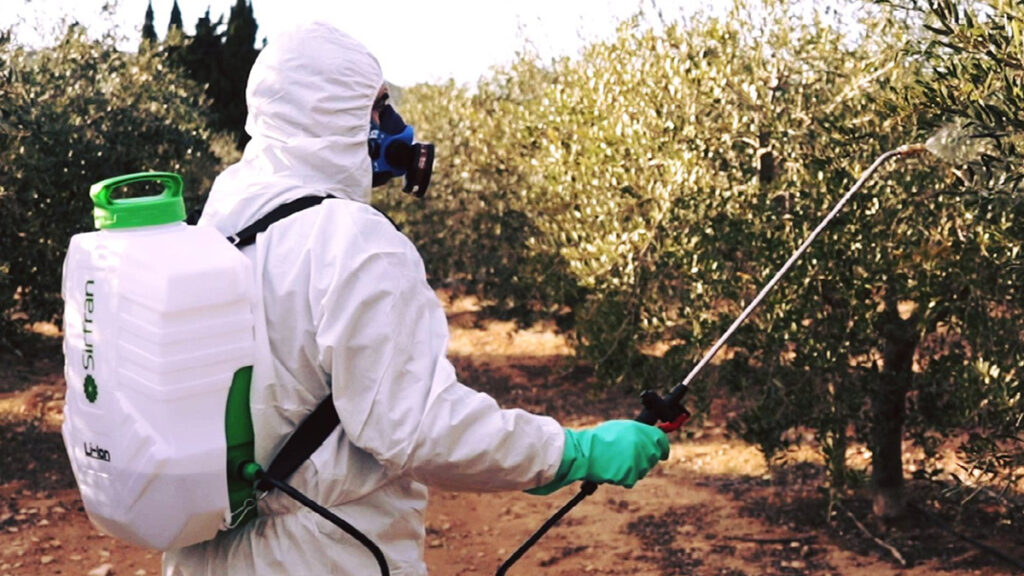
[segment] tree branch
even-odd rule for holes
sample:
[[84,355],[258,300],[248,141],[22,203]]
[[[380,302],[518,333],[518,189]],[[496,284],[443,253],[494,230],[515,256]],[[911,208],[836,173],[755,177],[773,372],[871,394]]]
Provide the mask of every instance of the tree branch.
[[805,536],[784,537],[772,538],[736,536],[726,536],[722,538],[727,540],[763,544],[788,544],[792,542],[797,542],[804,543],[816,541],[816,535],[807,535]]
[[875,543],[889,551],[899,563],[902,566],[907,566],[907,563],[899,551],[894,547],[870,533],[864,525],[858,521],[854,515],[838,501],[834,504],[843,511],[854,523],[860,530],[864,534],[875,542]]

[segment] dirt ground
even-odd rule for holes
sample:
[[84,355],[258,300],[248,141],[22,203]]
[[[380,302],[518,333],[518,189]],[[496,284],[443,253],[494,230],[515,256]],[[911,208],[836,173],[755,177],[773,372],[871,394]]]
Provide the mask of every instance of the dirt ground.
[[[1013,563],[964,539],[968,538],[1020,562],[1024,557],[1024,519],[1010,517],[983,503],[961,509],[934,497],[935,488],[911,484],[908,491],[918,508],[897,526],[880,526],[871,520],[867,498],[856,494],[832,506],[816,487],[822,471],[814,453],[781,472],[770,473],[757,450],[730,436],[724,424],[730,415],[725,402],[717,402],[707,418],[673,435],[671,457],[633,490],[603,486],[568,515],[513,567],[508,574],[561,576],[584,574],[656,576],[685,575],[848,575],[853,576],[1000,575],[1021,573]],[[67,462],[59,432],[64,394],[59,337],[51,334],[17,354],[0,353],[0,576],[48,574],[105,576],[159,575],[160,553],[125,544],[99,533],[85,516]],[[597,395],[588,392],[592,378],[587,368],[576,364],[566,340],[546,326],[517,330],[512,323],[481,319],[473,300],[461,299],[447,304],[452,328],[451,356],[464,382],[494,395],[503,405],[547,413],[570,426],[587,426],[609,418],[632,418],[638,406],[637,398],[614,392]],[[428,513],[426,557],[433,575],[493,575],[502,562],[577,490],[570,487],[544,498],[518,493],[481,494],[433,491]]]

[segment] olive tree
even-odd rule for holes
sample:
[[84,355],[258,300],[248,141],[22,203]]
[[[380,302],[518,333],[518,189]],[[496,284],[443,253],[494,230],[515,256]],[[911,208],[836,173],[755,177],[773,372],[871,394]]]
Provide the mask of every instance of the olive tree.
[[[772,0],[736,3],[725,16],[696,16],[652,30],[638,18],[623,23],[615,39],[591,45],[578,56],[542,63],[530,55],[482,83],[475,92],[449,86],[410,91],[404,107],[439,142],[449,170],[433,193],[444,216],[406,215],[437,267],[503,298],[535,298],[530,310],[573,310],[576,348],[608,385],[666,388],[682,377],[876,157],[900,145],[927,140],[948,118],[938,118],[926,87],[950,91],[933,80],[941,71],[912,48],[919,39],[912,22],[886,9],[865,12],[854,21]],[[837,494],[861,481],[865,471],[847,467],[847,452],[855,440],[869,446],[876,511],[886,517],[900,515],[904,500],[903,439],[911,438],[931,457],[950,435],[967,430],[992,443],[1019,429],[1020,367],[1019,298],[1019,252],[1019,204],[954,193],[953,180],[1000,173],[992,157],[966,167],[927,157],[895,161],[860,192],[730,341],[714,378],[710,373],[696,383],[698,398],[713,383],[740,408],[732,427],[774,461],[783,461],[795,429],[812,430],[829,466],[830,486]],[[975,442],[972,454],[987,457],[990,476],[1012,482],[1016,464]],[[935,479],[949,473],[930,457],[915,472]],[[949,91],[949,103],[967,97]]]
[[942,0],[891,2],[921,31],[907,47],[908,57],[924,63],[924,70],[904,99],[905,108],[919,110],[933,132],[929,147],[943,159],[942,180],[931,195],[929,210],[943,213],[936,236],[921,264],[934,269],[928,288],[941,296],[924,301],[922,361],[927,372],[941,375],[915,396],[916,419],[925,419],[933,429],[948,435],[969,431],[962,446],[966,459],[963,470],[956,471],[957,487],[967,499],[989,485],[998,487],[998,495],[1019,484],[1024,455],[1024,386],[1021,382],[1024,369],[1024,265],[1024,197],[1021,193],[1022,169],[1021,141],[1024,130],[1024,84],[1020,73],[1024,68],[1024,10],[1019,3],[998,1],[961,3]]
[[173,171],[184,175],[190,202],[207,186],[220,162],[210,148],[215,138],[207,129],[201,90],[163,62],[161,54],[150,51],[134,54],[117,51],[113,37],[90,40],[82,28],[73,25],[53,46],[33,50],[6,40],[0,44],[0,203],[0,299],[5,303],[2,317],[3,335],[11,341],[26,322],[59,320],[61,310],[60,291],[61,264],[71,235],[92,229],[92,205],[87,191],[92,183],[115,175],[150,170]]
[[402,92],[401,112],[417,129],[417,138],[437,143],[437,157],[430,193],[421,203],[396,198],[395,188],[384,196],[384,205],[415,240],[424,256],[431,276],[452,286],[470,289],[494,301],[493,312],[529,320],[544,315],[558,315],[577,300],[577,284],[557,250],[538,246],[537,214],[544,211],[530,192],[539,173],[537,165],[543,133],[554,119],[544,120],[547,111],[537,106],[550,86],[557,81],[558,72],[541,64],[534,54],[524,52],[519,60],[507,68],[499,68],[472,90],[451,84],[412,86]]

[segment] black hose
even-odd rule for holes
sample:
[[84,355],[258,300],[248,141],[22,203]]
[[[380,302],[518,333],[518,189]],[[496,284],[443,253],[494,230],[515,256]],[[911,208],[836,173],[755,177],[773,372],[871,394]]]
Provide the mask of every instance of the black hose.
[[368,537],[346,521],[306,496],[290,485],[285,482],[268,475],[261,469],[254,474],[256,480],[268,483],[286,494],[301,504],[312,510],[351,536],[370,551],[377,563],[382,576],[390,576],[389,569],[384,555],[380,548]]
[[595,492],[598,485],[593,482],[587,481],[582,484],[580,492],[554,514],[526,541],[501,565],[496,573],[496,576],[504,576],[512,565],[516,562],[560,520],[564,516],[585,498]]

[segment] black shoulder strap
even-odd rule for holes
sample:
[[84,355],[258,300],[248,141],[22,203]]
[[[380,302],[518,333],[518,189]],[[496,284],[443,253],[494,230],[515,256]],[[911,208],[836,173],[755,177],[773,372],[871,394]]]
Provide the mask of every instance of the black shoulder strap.
[[255,242],[256,236],[264,231],[276,222],[303,210],[320,204],[330,197],[318,196],[309,196],[296,199],[275,208],[265,215],[235,234],[227,237],[229,241],[240,249]]
[[[292,434],[267,468],[266,475],[282,481],[287,480],[297,468],[315,452],[338,425],[340,421],[333,403],[333,397],[329,394],[300,424]],[[319,196],[311,196],[297,199],[277,207],[270,212],[228,239],[239,249],[254,243],[257,235],[276,222],[303,210],[320,204],[329,197]],[[265,491],[272,489],[272,484],[262,480],[257,487]]]

